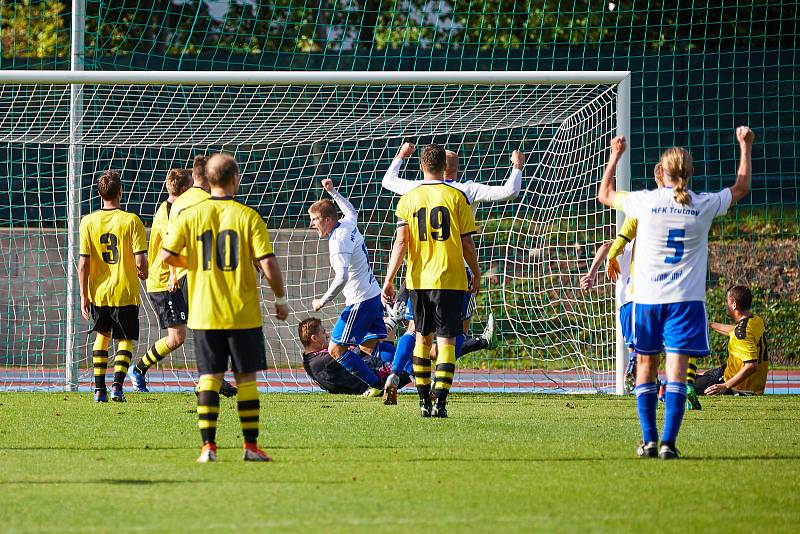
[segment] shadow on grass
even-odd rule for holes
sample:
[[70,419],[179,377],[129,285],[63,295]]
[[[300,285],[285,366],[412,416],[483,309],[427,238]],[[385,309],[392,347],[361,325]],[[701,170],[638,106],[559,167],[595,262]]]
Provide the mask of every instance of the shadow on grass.
[[107,480],[23,480],[17,481],[13,480],[0,482],[0,486],[7,485],[101,485],[150,485],[173,484],[180,484],[198,482],[204,482],[196,480],[157,480],[135,479],[111,479]]
[[[523,463],[580,462],[606,462],[610,461],[617,462],[622,461],[647,462],[648,459],[633,456],[624,458],[618,457],[583,457],[561,458],[504,458],[495,457],[489,458],[417,458],[404,460],[408,462],[449,462],[482,463],[499,462],[506,463]],[[696,457],[682,456],[680,461],[707,461],[712,460],[735,461],[749,460],[770,461],[800,460],[800,455],[766,456],[700,456]],[[649,461],[658,461],[657,457]]]

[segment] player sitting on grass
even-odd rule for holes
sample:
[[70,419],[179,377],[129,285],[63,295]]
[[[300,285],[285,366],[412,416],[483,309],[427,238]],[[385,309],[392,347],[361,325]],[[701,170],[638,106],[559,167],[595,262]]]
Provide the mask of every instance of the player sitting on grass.
[[[307,375],[323,389],[329,393],[340,394],[363,394],[370,389],[363,381],[357,378],[331,357],[328,351],[330,340],[330,336],[318,318],[310,317],[300,322],[298,326],[298,336],[303,348],[303,365]],[[391,371],[391,364],[382,360],[378,355],[371,355],[364,357],[365,364],[381,379],[385,379]],[[400,388],[412,381],[408,373],[400,371]],[[387,331],[387,340],[391,338],[391,333]],[[381,343],[389,343],[388,340]]]
[[342,219],[337,219],[336,208],[330,199],[316,201],[309,209],[311,224],[321,238],[327,238],[329,245],[330,263],[335,275],[327,291],[320,297],[312,301],[313,311],[318,311],[340,293],[344,293],[346,305],[333,329],[328,351],[330,355],[342,366],[371,388],[370,396],[379,395],[384,384],[365,363],[362,356],[349,347],[357,346],[366,354],[371,354],[381,340],[386,337],[380,293],[381,289],[374,277],[364,239],[357,227],[357,214],[352,204],[335,189],[330,179],[323,179],[322,186],[333,197],[343,214]]
[[[444,177],[444,181],[462,191],[471,205],[474,217],[480,202],[499,202],[511,200],[517,197],[521,188],[522,172],[524,165],[524,154],[516,149],[511,155],[512,168],[508,178],[503,186],[490,186],[477,183],[471,180],[464,182],[458,182],[458,155],[455,151],[445,150],[446,159]],[[411,302],[406,305],[406,318],[409,322],[405,333],[398,341],[394,360],[392,366],[393,373],[388,377],[384,391],[384,404],[396,404],[396,384],[398,373],[412,357],[416,340]],[[456,338],[456,356],[459,357],[470,352],[490,347],[494,329],[494,317],[490,313],[483,335],[471,340],[479,344],[466,346],[471,341],[464,338],[465,334],[470,331],[471,319],[475,309],[475,299],[472,293],[466,292],[461,314],[463,325],[463,333]],[[403,179],[399,177],[400,169],[404,161],[414,153],[415,145],[411,143],[403,143],[381,182],[383,187],[401,196],[420,185],[421,181]],[[467,280],[471,279],[469,268],[465,266]]]
[[719,368],[707,371],[697,377],[698,390],[704,395],[745,395],[750,394],[760,395],[764,393],[769,367],[765,323],[761,317],[752,313],[750,309],[753,297],[750,289],[744,286],[733,286],[726,291],[726,312],[736,323],[732,325],[711,322],[710,327],[715,331],[729,337],[727,363]]
[[93,320],[92,330],[97,333],[94,343],[92,357],[95,384],[94,402],[108,402],[106,383],[109,344],[112,337],[118,341],[111,395],[112,401],[125,402],[123,383],[131,361],[134,342],[138,337],[139,284],[137,278],[146,279],[148,274],[144,225],[137,215],[124,211],[120,207],[122,192],[121,180],[119,172],[109,170],[102,173],[97,180],[97,188],[102,201],[102,208],[83,217],[80,222],[80,256],[78,264],[79,283],[81,299],[81,312],[84,318]]
[[[188,325],[193,331],[197,364],[200,375],[197,403],[198,424],[203,442],[203,449],[197,461],[203,463],[217,461],[216,430],[219,411],[219,391],[223,377],[230,364],[238,386],[237,406],[244,442],[244,461],[270,461],[270,457],[258,447],[260,402],[256,382],[256,373],[266,368],[265,345],[259,295],[259,285],[253,265],[258,264],[276,297],[275,317],[282,321],[289,315],[282,275],[272,247],[266,225],[257,211],[234,200],[239,184],[239,168],[231,155],[217,154],[208,159],[207,174],[211,188],[210,198],[182,211],[162,243],[161,259],[174,267],[187,268],[190,313]],[[180,256],[178,251],[186,249],[187,256]]]
[[[637,262],[634,271],[634,348],[638,354],[636,397],[643,440],[637,448],[639,457],[659,457],[663,459],[677,459],[679,454],[675,444],[684,414],[686,401],[686,381],[689,356],[701,357],[709,354],[705,300],[708,241],[708,233],[714,218],[723,214],[749,192],[751,176],[751,150],[754,134],[748,127],[738,127],[736,136],[742,154],[735,184],[717,193],[695,194],[687,188],[693,172],[692,157],[685,149],[674,147],[663,152],[660,161],[663,173],[664,186],[654,190],[631,193],[617,192],[614,181],[616,166],[626,148],[624,137],[617,137],[612,140],[610,156],[597,195],[598,201],[608,206],[623,210],[626,215],[638,219],[637,238]],[[667,378],[664,427],[659,448],[656,422],[658,354],[665,350]]]
[[[456,338],[464,332],[461,314],[466,290],[477,293],[479,286],[480,272],[472,236],[476,231],[473,213],[465,194],[452,185],[443,181],[447,155],[443,147],[433,144],[424,148],[420,156],[421,168],[426,179],[400,198],[396,210],[398,227],[382,291],[383,303],[392,304],[395,300],[394,278],[407,255],[406,286],[410,292],[416,328],[416,339],[412,361],[415,381],[420,399],[420,416],[425,417],[447,417],[446,405],[455,372],[456,352]],[[437,337],[437,359],[434,388],[431,392],[431,348],[434,332]],[[471,271],[471,279],[468,284],[464,273],[465,261]],[[432,396],[437,400],[434,406]]]
[[167,173],[166,186],[169,196],[159,207],[154,217],[151,228],[148,247],[149,273],[146,283],[147,293],[158,318],[160,329],[167,329],[167,335],[154,343],[135,365],[130,367],[130,377],[135,389],[140,392],[148,392],[145,376],[149,368],[183,345],[186,337],[186,324],[188,313],[185,296],[174,284],[169,291],[170,266],[161,261],[159,254],[169,215],[173,204],[192,184],[192,171],[187,169],[172,169]]

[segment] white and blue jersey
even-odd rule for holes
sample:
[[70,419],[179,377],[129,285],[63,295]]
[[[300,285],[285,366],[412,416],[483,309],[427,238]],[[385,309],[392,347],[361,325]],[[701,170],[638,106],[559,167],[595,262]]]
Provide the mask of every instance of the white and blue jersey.
[[708,250],[708,233],[714,218],[726,213],[732,198],[729,188],[716,193],[691,194],[691,203],[685,206],[675,202],[671,187],[648,191],[640,191],[622,196],[614,204],[628,216],[637,218],[636,258],[632,280],[634,306],[632,315],[634,347],[638,354],[651,355],[664,350],[669,353],[703,356],[710,354],[705,306],[705,297]]
[[351,203],[335,190],[330,193],[344,215],[328,237],[330,261],[335,276],[328,290],[320,299],[324,305],[333,299],[340,291],[344,294],[346,307],[340,316],[332,332],[332,340],[337,343],[346,345],[359,344],[366,338],[386,338],[386,332],[383,320],[383,309],[380,299],[381,290],[373,273],[364,239],[357,227],[357,214]]

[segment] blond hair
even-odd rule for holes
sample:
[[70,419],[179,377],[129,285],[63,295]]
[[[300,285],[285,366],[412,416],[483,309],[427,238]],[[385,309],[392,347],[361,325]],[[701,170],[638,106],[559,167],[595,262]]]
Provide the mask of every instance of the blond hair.
[[692,155],[686,150],[679,147],[673,147],[664,151],[661,156],[659,163],[664,174],[671,178],[675,201],[682,205],[691,205],[691,196],[688,191],[688,183],[694,172]]
[[225,187],[233,183],[235,176],[239,174],[239,169],[235,160],[231,155],[224,153],[219,153],[211,156],[207,161],[205,165],[205,176],[210,184],[215,187]]
[[336,207],[332,201],[328,199],[322,199],[315,202],[311,205],[309,209],[309,213],[316,214],[324,219],[329,217],[335,219],[337,215]]

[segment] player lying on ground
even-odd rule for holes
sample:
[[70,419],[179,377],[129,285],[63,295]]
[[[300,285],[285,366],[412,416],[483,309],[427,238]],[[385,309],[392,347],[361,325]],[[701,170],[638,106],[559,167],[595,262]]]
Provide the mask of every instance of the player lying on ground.
[[[171,265],[187,269],[190,313],[188,327],[193,330],[197,365],[200,374],[197,413],[203,448],[197,461],[203,463],[217,461],[216,430],[219,411],[219,391],[224,374],[231,365],[238,387],[237,407],[244,440],[244,461],[269,461],[270,457],[258,447],[260,403],[256,382],[256,373],[266,368],[265,346],[259,297],[259,285],[253,265],[258,264],[276,297],[274,317],[283,321],[289,315],[282,275],[273,251],[266,225],[257,211],[234,200],[240,178],[238,166],[231,155],[217,154],[208,159],[206,170],[211,190],[210,198],[182,211],[162,243],[161,260]],[[187,256],[181,256],[178,252],[185,249]]]
[[[420,399],[420,415],[424,417],[447,417],[446,405],[455,370],[456,353],[455,340],[463,331],[461,313],[466,291],[478,293],[480,272],[472,236],[476,231],[474,217],[465,194],[443,180],[446,162],[445,149],[438,145],[430,145],[424,148],[420,156],[421,166],[425,179],[420,185],[402,196],[396,208],[398,228],[382,291],[382,298],[387,305],[395,301],[394,277],[407,256],[408,260],[405,285],[410,291],[416,330],[416,342],[412,359],[415,381]],[[437,359],[435,389],[431,391],[431,348],[434,331],[437,336]],[[464,261],[470,268],[472,277],[468,284],[464,274]],[[432,401],[432,394],[436,401],[435,406]]]
[[[452,185],[464,193],[472,208],[473,218],[480,202],[499,202],[511,200],[517,197],[521,188],[522,172],[524,165],[524,154],[517,150],[511,153],[512,168],[506,183],[501,186],[490,186],[470,181],[458,182],[458,156],[456,152],[447,150],[444,177],[444,181]],[[412,357],[416,340],[412,309],[409,301],[407,308],[408,327],[403,337],[399,340],[392,367],[394,373],[387,379],[384,391],[384,401],[387,405],[396,403],[396,388],[397,374]],[[399,177],[399,173],[404,161],[414,153],[415,145],[411,143],[403,143],[381,182],[383,187],[401,196],[423,183],[419,180],[407,180]],[[475,309],[474,295],[467,292],[461,313],[464,334],[456,338],[456,354],[461,356],[465,340],[464,335],[469,332],[471,319]],[[485,331],[493,331],[494,317],[490,314]],[[472,275],[466,267],[467,281]]]
[[[630,193],[616,193],[614,179],[618,162],[625,150],[625,138],[619,137],[612,139],[611,153],[598,190],[598,201],[608,206],[623,210],[627,216],[638,218],[637,239],[637,261],[633,276],[634,298],[634,349],[639,357],[636,388],[637,404],[643,438],[637,449],[638,456],[674,459],[680,457],[675,444],[684,413],[686,401],[686,381],[689,356],[703,357],[709,355],[705,302],[708,243],[708,232],[715,217],[725,214],[729,207],[749,193],[751,177],[751,150],[754,134],[748,127],[738,127],[736,137],[742,153],[735,185],[716,193],[696,194],[688,189],[688,182],[694,172],[691,155],[684,149],[676,147],[666,150],[661,157],[664,186],[655,190]],[[665,421],[659,449],[656,422],[658,353],[666,351],[667,382],[665,400]]]
[[146,283],[147,293],[158,319],[160,328],[167,330],[167,336],[156,341],[130,370],[130,377],[136,391],[147,392],[146,375],[149,368],[160,361],[183,344],[186,337],[186,324],[188,312],[184,294],[175,287],[171,292],[168,288],[171,268],[160,259],[159,254],[168,219],[173,203],[187,190],[192,186],[192,171],[187,169],[170,169],[167,175],[165,183],[169,196],[159,207],[155,214],[151,228],[148,249],[149,273]]
[[764,393],[769,367],[765,326],[764,320],[751,312],[752,292],[746,286],[733,286],[726,291],[726,314],[736,322],[732,325],[711,322],[710,327],[715,331],[729,337],[727,362],[719,368],[710,370],[697,377],[698,390],[704,395],[737,394],[750,394],[760,395]]
[[384,384],[364,362],[363,357],[350,347],[357,346],[365,355],[371,355],[380,341],[386,337],[386,330],[383,319],[383,308],[380,297],[381,289],[374,277],[364,239],[357,227],[357,212],[350,202],[335,189],[330,179],[323,179],[322,186],[333,198],[344,215],[339,220],[332,200],[324,199],[315,202],[309,209],[311,224],[320,237],[328,239],[330,263],[335,275],[328,289],[322,296],[311,301],[314,311],[318,311],[336,297],[342,291],[344,295],[346,305],[334,327],[328,349],[332,358],[379,394]]
[[148,274],[144,225],[137,215],[123,211],[120,207],[122,192],[121,177],[118,171],[106,171],[97,178],[98,192],[102,200],[102,208],[83,217],[80,222],[80,256],[78,264],[78,271],[81,300],[81,312],[84,318],[93,320],[92,330],[97,333],[94,343],[92,357],[95,384],[94,402],[107,402],[106,373],[108,362],[108,351],[111,338],[118,340],[111,396],[112,401],[125,402],[123,383],[130,364],[135,341],[138,337],[139,278],[146,279]]

